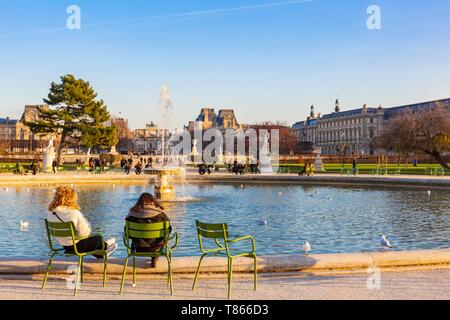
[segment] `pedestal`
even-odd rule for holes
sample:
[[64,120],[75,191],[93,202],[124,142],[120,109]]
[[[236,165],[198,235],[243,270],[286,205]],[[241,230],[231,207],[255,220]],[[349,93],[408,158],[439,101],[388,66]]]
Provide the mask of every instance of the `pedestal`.
[[156,198],[163,201],[169,201],[174,200],[176,195],[175,188],[174,175],[180,175],[180,169],[172,168],[162,168],[157,171],[158,178],[157,179],[154,190]]
[[321,156],[322,148],[315,148],[314,153],[316,154],[315,165],[315,172],[325,172],[323,162],[321,158]]
[[43,156],[43,172],[48,173],[52,172],[52,166],[53,162],[55,159],[55,152],[53,151],[44,151]]

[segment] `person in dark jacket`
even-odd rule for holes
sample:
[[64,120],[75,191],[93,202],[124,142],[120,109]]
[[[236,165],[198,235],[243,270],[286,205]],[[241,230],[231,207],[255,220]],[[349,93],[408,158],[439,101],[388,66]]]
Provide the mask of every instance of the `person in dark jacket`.
[[[125,220],[131,222],[145,224],[170,221],[164,211],[164,207],[160,205],[154,196],[149,193],[142,193],[134,207],[130,209],[129,213]],[[164,238],[150,239],[140,239],[132,238],[132,248],[137,252],[160,252],[166,245]],[[152,258],[151,267],[155,269],[157,258]],[[172,227],[169,228],[169,234],[172,230]]]

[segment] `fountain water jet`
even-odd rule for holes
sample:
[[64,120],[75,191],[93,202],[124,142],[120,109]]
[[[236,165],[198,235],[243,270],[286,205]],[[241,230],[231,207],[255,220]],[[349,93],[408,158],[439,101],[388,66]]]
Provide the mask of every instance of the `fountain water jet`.
[[175,177],[184,174],[184,170],[178,166],[173,166],[171,157],[171,164],[165,162],[166,154],[166,150],[165,131],[172,114],[173,105],[169,95],[168,87],[164,85],[161,90],[159,103],[161,112],[162,122],[161,154],[163,163],[162,167],[150,170],[157,175],[154,191],[156,198],[163,201],[170,201],[175,199]]

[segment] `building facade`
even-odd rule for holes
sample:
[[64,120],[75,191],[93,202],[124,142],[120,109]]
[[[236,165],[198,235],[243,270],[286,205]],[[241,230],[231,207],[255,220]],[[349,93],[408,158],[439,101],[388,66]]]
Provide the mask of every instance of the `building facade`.
[[335,103],[335,112],[321,116],[319,115],[315,116],[314,107],[311,107],[311,113],[307,120],[295,123],[292,128],[299,139],[304,151],[310,152],[316,147],[322,148],[322,153],[326,155],[339,155],[343,153],[363,155],[378,155],[383,151],[376,148],[376,139],[382,135],[390,119],[396,115],[408,109],[415,111],[417,110],[431,108],[438,103],[450,107],[450,99],[441,99],[443,100],[432,101],[402,106],[387,108],[380,107],[372,108],[365,105],[361,108],[347,111],[341,111],[340,104],[337,99]]
[[146,127],[142,129],[137,129],[133,131],[132,137],[132,141],[133,149],[135,153],[144,154],[154,154],[160,152],[162,141],[163,135],[167,144],[170,140],[170,134],[169,130],[165,129],[159,129],[153,122],[146,125]]
[[186,129],[191,132],[197,129],[203,130],[207,130],[211,128],[215,128],[221,130],[232,129],[237,130],[243,128],[238,122],[233,109],[221,109],[217,114],[214,108],[202,108],[198,117],[194,121],[190,121]]
[[32,133],[30,129],[25,123],[39,120],[39,108],[47,109],[48,105],[26,105],[24,111],[20,119],[12,119],[8,117],[4,118],[0,118],[0,140],[8,144],[9,152],[26,152],[40,150],[45,147],[50,135],[36,135]]

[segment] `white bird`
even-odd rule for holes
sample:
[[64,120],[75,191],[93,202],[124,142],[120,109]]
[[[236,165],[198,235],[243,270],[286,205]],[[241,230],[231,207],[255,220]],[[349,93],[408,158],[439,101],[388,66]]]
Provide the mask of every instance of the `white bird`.
[[332,201],[333,198],[331,196],[327,196],[326,199],[330,201]]
[[381,235],[380,244],[381,247],[385,249],[387,249],[392,248],[392,247],[389,241],[386,237],[385,235]]
[[3,189],[7,192],[9,191],[9,188],[7,187]]
[[281,196],[282,196],[282,192],[279,192],[278,195]]
[[242,183],[240,187],[241,187],[242,190],[244,187],[244,185]]
[[302,248],[305,253],[305,255],[309,255],[308,254],[312,249],[310,244],[307,240],[303,245],[303,247]]
[[431,191],[429,189],[428,191],[428,197],[432,196],[431,195]]
[[29,226],[29,222],[28,222],[21,220],[20,221],[20,225],[21,229],[27,229]]
[[29,193],[30,192],[30,188],[27,188],[27,192]]

